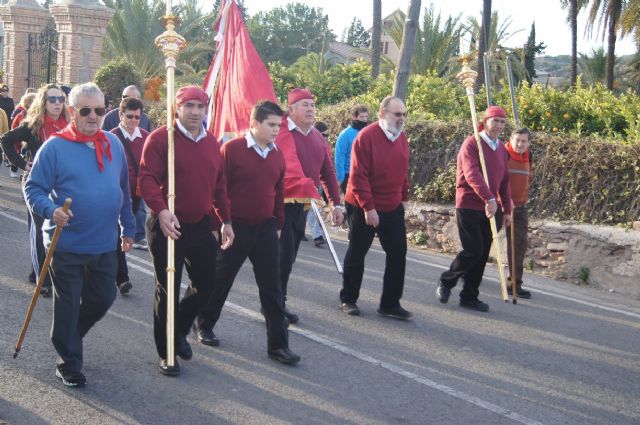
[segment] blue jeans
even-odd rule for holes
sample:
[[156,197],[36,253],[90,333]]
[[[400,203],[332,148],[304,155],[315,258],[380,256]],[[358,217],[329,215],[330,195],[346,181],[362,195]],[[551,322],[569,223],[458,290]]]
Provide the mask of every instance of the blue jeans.
[[134,239],[136,243],[146,238],[145,234],[146,232],[145,228],[146,218],[146,205],[142,199],[140,202],[139,208],[135,215],[136,219],[136,231]]

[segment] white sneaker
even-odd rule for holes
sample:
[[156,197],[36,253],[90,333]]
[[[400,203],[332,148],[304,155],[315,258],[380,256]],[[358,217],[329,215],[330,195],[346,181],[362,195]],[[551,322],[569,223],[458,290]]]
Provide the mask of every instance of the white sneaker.
[[141,239],[140,241],[134,243],[132,246],[134,249],[146,250],[148,249],[148,245],[146,239]]
[[12,171],[10,171],[10,177],[13,178],[18,178],[19,176],[20,175],[16,172]]

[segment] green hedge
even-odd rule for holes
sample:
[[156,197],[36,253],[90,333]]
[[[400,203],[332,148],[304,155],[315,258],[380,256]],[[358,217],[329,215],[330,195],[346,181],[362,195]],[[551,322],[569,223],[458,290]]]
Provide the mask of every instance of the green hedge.
[[[605,141],[595,137],[585,137],[534,132],[532,151],[534,162],[534,171],[530,194],[530,211],[535,217],[562,220],[573,220],[589,223],[627,224],[640,218],[640,144],[628,144]],[[413,199],[425,202],[442,203],[455,203],[456,156],[462,142],[471,132],[471,125],[466,121],[445,122],[422,119],[409,119],[406,128],[411,150],[410,179],[412,187]],[[329,125],[332,144],[349,120],[349,108],[354,102],[344,102],[319,111],[318,118]],[[508,135],[511,129],[507,128],[504,133]]]

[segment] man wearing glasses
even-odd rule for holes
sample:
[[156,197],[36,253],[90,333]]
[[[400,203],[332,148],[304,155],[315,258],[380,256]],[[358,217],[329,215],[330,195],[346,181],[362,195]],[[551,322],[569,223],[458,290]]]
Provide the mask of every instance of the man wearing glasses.
[[[143,111],[143,105],[141,101],[133,97],[127,97],[122,100],[118,108],[120,121],[120,125],[110,132],[116,135],[124,147],[126,152],[129,172],[129,183],[132,200],[132,207],[134,215],[137,215],[141,202],[141,198],[137,190],[137,180],[139,172],[139,166],[145,141],[149,133],[145,130],[140,128],[139,125]],[[125,253],[120,249],[120,244],[117,244],[118,248],[118,270],[116,279],[116,283],[122,296],[128,294],[132,287],[132,284],[129,278],[126,257]]]
[[13,98],[9,97],[9,87],[5,84],[0,84],[0,108],[4,111],[6,115],[8,120],[11,119],[13,112],[15,107]]
[[[102,131],[110,131],[118,127],[121,122],[119,108],[113,110],[106,114],[102,123]],[[134,85],[130,85],[125,88],[122,93],[122,99],[133,98],[141,100],[141,94],[139,89]],[[152,131],[151,123],[148,116],[143,112],[140,113],[141,117],[138,126],[148,132]]]
[[[69,96],[70,124],[52,136],[38,151],[25,186],[26,199],[31,209],[45,219],[43,227],[44,245],[48,249],[56,226],[64,226],[57,243],[50,270],[54,291],[54,309],[51,339],[61,360],[57,366],[55,374],[68,387],[80,387],[85,385],[86,379],[82,373],[83,359],[83,338],[95,323],[104,316],[116,297],[116,288],[113,283],[116,279],[117,257],[114,242],[117,237],[118,222],[122,225],[122,249],[126,252],[131,249],[136,222],[132,213],[127,161],[124,149],[115,136],[100,130],[101,120],[105,113],[103,93],[94,83],[86,83],[73,88]],[[65,213],[62,206],[66,198],[72,198],[72,207]]]
[[349,315],[359,315],[360,311],[356,304],[358,300],[363,277],[365,257],[376,234],[386,255],[386,263],[383,281],[383,289],[378,311],[379,315],[407,321],[411,316],[410,312],[401,307],[400,302],[404,285],[407,246],[404,216],[408,193],[409,144],[403,129],[406,116],[406,107],[400,98],[390,96],[384,99],[381,103],[378,121],[361,130],[353,143],[349,179],[345,196],[346,215],[349,226],[349,246],[344,259],[343,287],[340,293],[341,307],[342,311]]

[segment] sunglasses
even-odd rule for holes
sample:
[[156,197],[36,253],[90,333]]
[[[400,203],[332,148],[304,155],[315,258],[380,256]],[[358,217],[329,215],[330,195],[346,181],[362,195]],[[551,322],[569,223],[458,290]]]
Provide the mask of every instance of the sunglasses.
[[47,99],[48,102],[53,104],[58,103],[64,104],[65,102],[65,97],[63,96],[48,96]]
[[96,115],[100,117],[105,115],[106,111],[106,108],[102,107],[98,107],[94,108],[84,107],[79,109],[74,107],[74,109],[75,109],[79,112],[80,116],[85,117],[89,115],[92,111],[94,111]]
[[7,89],[1,89],[0,92],[9,92],[9,90]]
[[125,114],[125,116],[126,118],[132,120],[130,119],[140,120],[141,116],[139,115],[129,114]]

